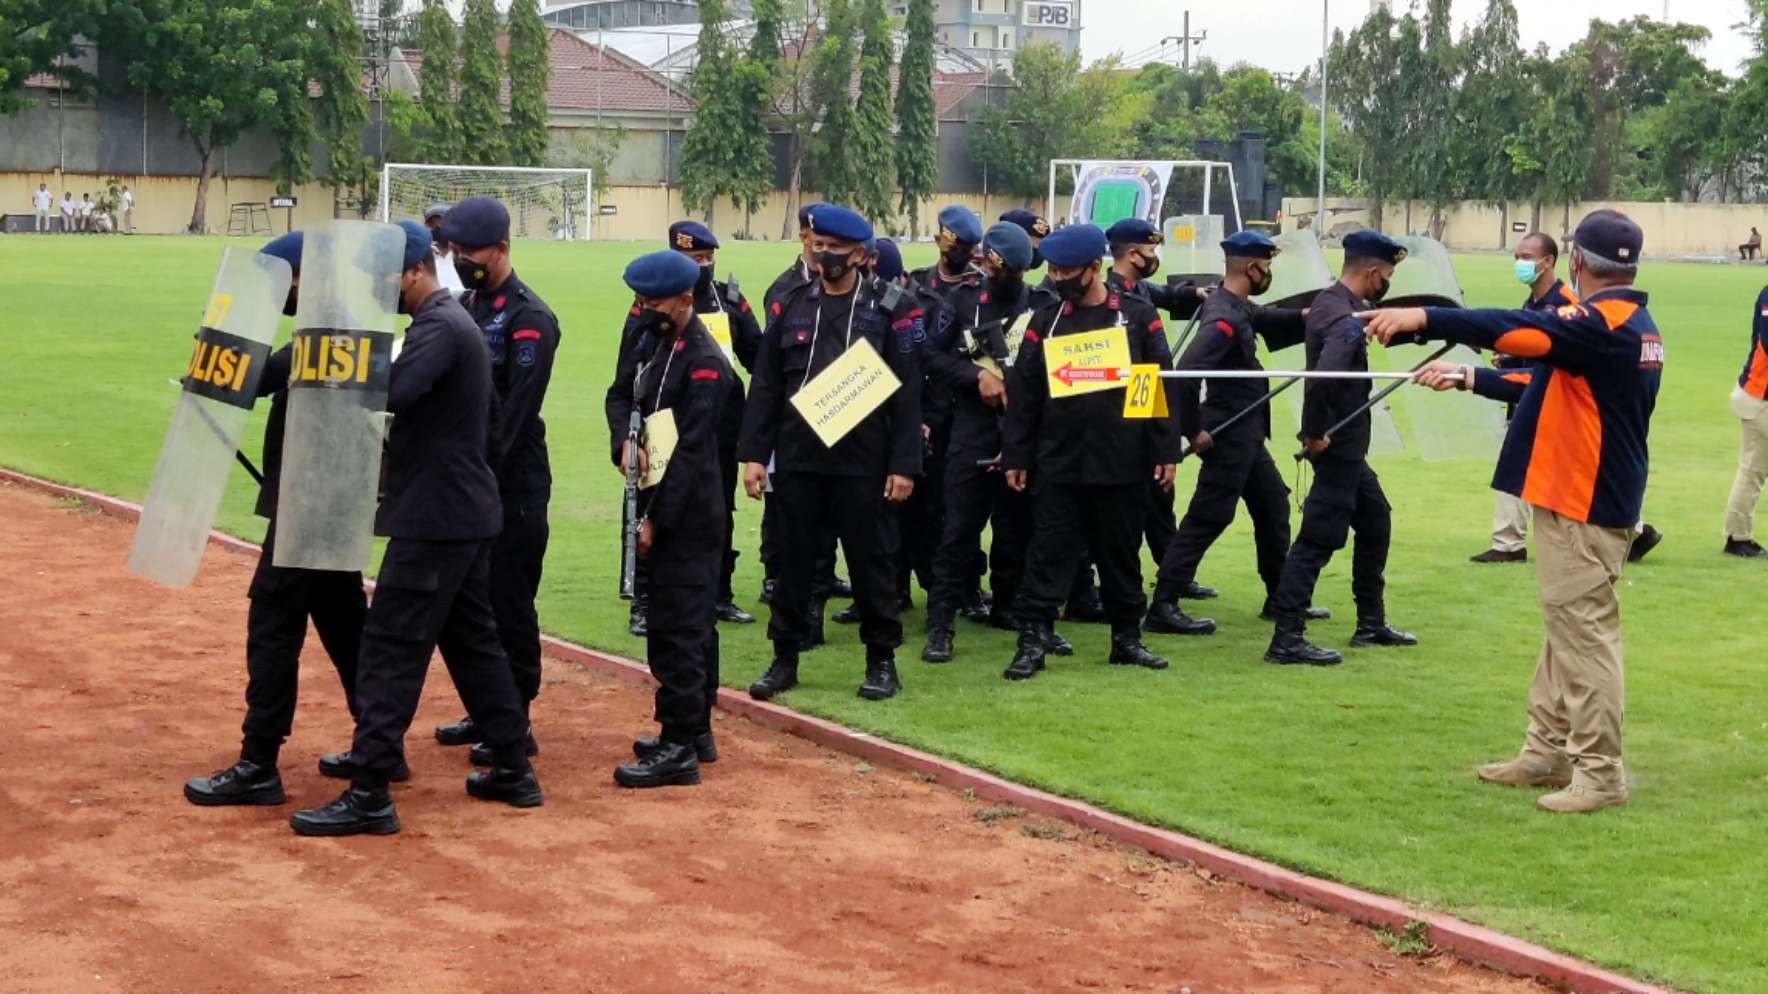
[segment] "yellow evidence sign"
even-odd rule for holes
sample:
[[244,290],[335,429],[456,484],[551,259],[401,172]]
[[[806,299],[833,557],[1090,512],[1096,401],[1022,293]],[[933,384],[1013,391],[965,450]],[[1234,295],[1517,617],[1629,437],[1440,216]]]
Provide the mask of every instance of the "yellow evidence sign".
[[1055,399],[1120,388],[1126,383],[1131,363],[1127,334],[1123,327],[1113,327],[1096,331],[1058,336],[1043,340],[1049,395]]
[[678,434],[672,408],[665,408],[654,413],[644,421],[641,432],[640,443],[645,455],[645,469],[639,481],[640,489],[649,489],[659,484],[665,476],[673,453],[678,443]]
[[1169,415],[1165,389],[1159,376],[1160,368],[1158,364],[1138,364],[1130,367],[1130,374],[1126,384],[1123,416],[1127,419],[1148,419],[1165,417]]
[[901,387],[901,382],[867,340],[860,338],[840,357],[822,372],[808,381],[792,398],[792,404],[825,445],[832,448],[867,416],[878,408]]

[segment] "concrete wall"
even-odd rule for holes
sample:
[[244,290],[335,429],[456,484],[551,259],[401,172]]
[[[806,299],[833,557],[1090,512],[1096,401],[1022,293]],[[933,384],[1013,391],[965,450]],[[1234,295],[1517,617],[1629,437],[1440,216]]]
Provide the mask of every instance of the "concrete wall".
[[[677,189],[657,185],[640,186],[617,186],[610,188],[600,204],[617,209],[613,216],[598,216],[592,232],[595,238],[626,240],[661,240],[669,224],[685,216]],[[964,194],[944,195],[926,202],[920,209],[921,235],[928,238],[939,208],[951,203],[961,203],[977,211],[987,224],[1007,210],[1018,207],[1040,208],[1041,202],[1028,202],[1013,198]],[[787,215],[787,194],[776,189],[750,223],[750,236],[757,240],[778,240]],[[729,201],[720,201],[713,209],[710,227],[721,240],[739,238],[744,228],[744,217]],[[881,234],[906,235],[908,224],[906,214],[895,221],[878,226]],[[805,190],[800,201],[809,203],[819,198],[815,191]],[[787,224],[789,238],[797,238],[796,219]]]
[[[1527,203],[1512,203],[1503,208],[1479,202],[1460,202],[1446,210],[1439,240],[1457,250],[1511,250],[1529,230],[1538,228],[1558,238],[1570,231],[1584,214],[1601,207],[1617,209],[1632,217],[1644,229],[1646,256],[1686,258],[1736,258],[1736,247],[1747,239],[1751,227],[1768,228],[1768,205],[1637,202],[1585,203],[1537,208]],[[1428,203],[1392,201],[1384,203],[1382,229],[1390,233],[1430,233],[1431,211]],[[1367,200],[1328,197],[1329,234],[1351,226],[1369,226],[1370,220]],[[1315,198],[1284,198],[1282,230],[1291,231],[1315,213]],[[1523,232],[1513,229],[1520,222]]]

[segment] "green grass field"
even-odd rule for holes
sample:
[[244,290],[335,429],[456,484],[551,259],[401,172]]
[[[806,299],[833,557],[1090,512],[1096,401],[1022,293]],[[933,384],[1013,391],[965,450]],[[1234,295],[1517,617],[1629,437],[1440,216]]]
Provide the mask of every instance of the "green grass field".
[[[1489,465],[1389,456],[1377,461],[1396,509],[1389,578],[1390,617],[1422,638],[1415,651],[1354,651],[1339,669],[1274,668],[1259,661],[1270,627],[1255,620],[1260,598],[1244,516],[1205,562],[1201,577],[1224,594],[1207,608],[1221,628],[1211,639],[1150,638],[1175,664],[1161,674],[1106,667],[1103,627],[1065,625],[1079,652],[1026,685],[1002,682],[1012,637],[960,623],[957,661],[938,669],[918,662],[922,613],[908,615],[901,697],[871,706],[853,696],[862,669],[855,631],[830,624],[831,646],[805,657],[805,685],[783,698],[788,705],[1305,870],[1448,911],[1639,976],[1716,994],[1768,990],[1768,712],[1763,706],[1768,670],[1757,625],[1768,567],[1719,556],[1721,514],[1735,464],[1737,426],[1726,407],[1764,269],[1653,263],[1644,276],[1670,355],[1653,433],[1648,515],[1668,540],[1622,580],[1630,687],[1626,761],[1635,785],[1631,807],[1583,819],[1536,812],[1531,794],[1476,784],[1471,767],[1515,750],[1540,632],[1533,568],[1468,564],[1488,542]],[[176,392],[166,380],[181,373],[222,242],[195,238],[47,239],[0,237],[0,465],[138,500],[144,492]],[[517,269],[557,310],[565,333],[546,413],[556,482],[552,542],[539,610],[548,631],[629,656],[643,655],[615,595],[620,478],[609,468],[601,405],[627,300],[619,270],[645,244],[519,244]],[[1505,257],[1458,258],[1471,303],[1510,306],[1522,296]],[[719,260],[755,298],[792,255],[790,245],[734,245]],[[723,629],[725,680],[742,687],[767,665],[765,625]],[[1326,571],[1318,598],[1336,617],[1312,630],[1318,642],[1341,646],[1352,628],[1347,554]],[[220,527],[261,539],[248,479],[236,472]],[[739,593],[758,591],[757,506],[743,500]],[[1187,497],[1196,469],[1188,463],[1179,484]],[[910,252],[911,264],[931,261],[925,246]],[[261,415],[245,451],[256,456]],[[239,693],[228,676],[214,692]],[[1288,466],[1288,443],[1272,450]]]

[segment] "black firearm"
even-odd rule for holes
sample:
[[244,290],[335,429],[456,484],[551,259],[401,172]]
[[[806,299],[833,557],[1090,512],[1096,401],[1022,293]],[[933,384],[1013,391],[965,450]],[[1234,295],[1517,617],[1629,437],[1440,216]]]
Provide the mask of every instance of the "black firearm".
[[639,444],[642,421],[641,412],[635,408],[630,415],[628,436],[625,451],[627,465],[624,498],[624,529],[619,594],[622,599],[631,600],[635,595],[638,533],[641,525],[638,512],[639,482]]
[[[1407,383],[1411,382],[1410,378],[1396,380],[1372,396],[1363,404],[1328,429],[1323,437],[1330,441],[1331,436],[1355,419],[1371,409],[1389,395]],[[1411,368],[1410,372],[1415,373],[1425,365],[1440,358],[1455,347],[1451,341]],[[1308,456],[1305,448],[1295,453],[1295,460],[1299,462]]]

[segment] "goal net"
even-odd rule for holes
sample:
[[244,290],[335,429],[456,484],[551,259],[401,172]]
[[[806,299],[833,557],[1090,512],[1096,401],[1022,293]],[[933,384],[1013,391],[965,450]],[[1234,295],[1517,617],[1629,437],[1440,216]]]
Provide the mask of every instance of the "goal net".
[[511,216],[511,238],[589,239],[594,208],[591,170],[388,163],[382,173],[381,221],[388,222],[407,218],[421,220],[427,207],[439,203],[454,204],[469,196],[492,196],[505,203]]

